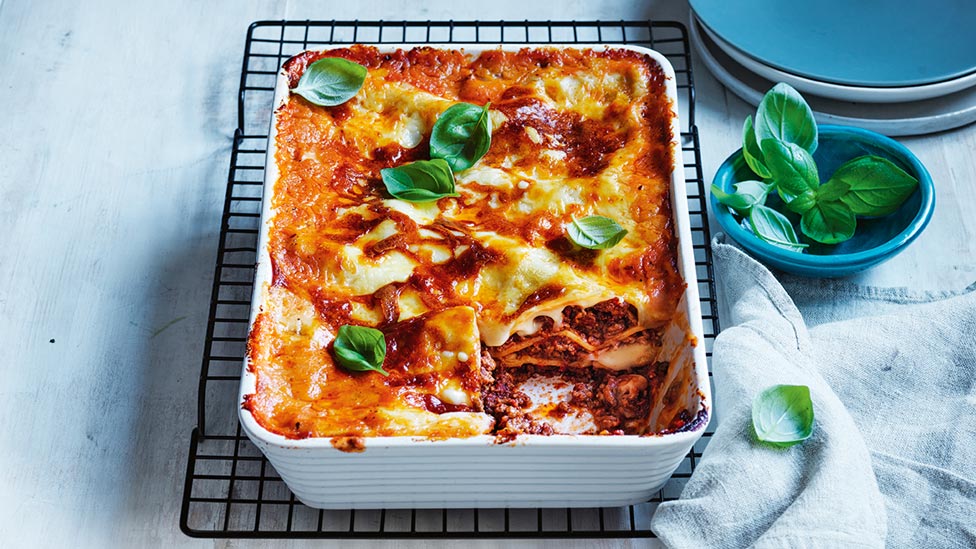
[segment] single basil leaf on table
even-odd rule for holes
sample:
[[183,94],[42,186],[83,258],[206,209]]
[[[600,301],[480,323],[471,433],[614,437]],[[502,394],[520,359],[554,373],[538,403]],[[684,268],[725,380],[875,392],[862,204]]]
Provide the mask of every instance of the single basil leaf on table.
[[713,184],[711,188],[711,192],[721,204],[725,205],[733,209],[739,214],[744,216],[748,214],[752,207],[758,204],[764,204],[771,186],[760,181],[749,180],[734,184],[735,193],[731,194],[727,193],[717,186]]
[[802,385],[775,385],[764,390],[755,397],[752,407],[752,421],[756,436],[760,440],[777,446],[786,447],[791,446],[809,438],[813,432],[814,412],[809,387]]
[[789,250],[803,252],[801,251],[810,245],[800,243],[793,227],[789,220],[782,214],[771,208],[761,205],[757,205],[752,208],[748,219],[754,234],[761,239],[775,246]]
[[467,103],[456,103],[443,112],[434,125],[430,140],[430,154],[432,158],[439,158],[447,161],[453,171],[457,172],[470,168],[488,151],[491,141],[491,118],[489,114],[489,104],[483,107]]
[[389,375],[382,367],[386,354],[386,346],[384,334],[376,329],[362,326],[344,325],[339,328],[337,336],[333,344],[333,355],[339,365],[348,370],[355,371],[376,371],[385,376]]
[[897,210],[918,187],[918,180],[887,159],[878,156],[868,155],[853,159],[840,166],[831,177],[827,184],[847,185],[848,190],[839,197],[856,215],[875,216],[887,215]]
[[605,216],[593,215],[579,219],[574,219],[566,228],[569,239],[578,246],[589,249],[608,249],[619,243],[627,233],[617,222]]
[[812,111],[801,95],[788,84],[778,83],[764,95],[759,105],[755,123],[757,140],[761,145],[763,154],[767,153],[764,140],[771,139],[797,145],[812,154],[816,150],[818,143],[818,130]]
[[386,168],[381,170],[382,179],[389,193],[396,198],[412,202],[432,202],[444,197],[459,196],[456,192],[454,176],[447,162],[442,159],[435,159],[428,161],[417,161],[392,168]]
[[824,244],[836,244],[850,239],[854,234],[856,227],[856,218],[851,209],[844,203],[838,200],[832,201],[824,201],[818,199],[814,207],[803,214],[801,218],[801,232],[811,239]]
[[368,70],[360,64],[342,58],[332,57],[327,57],[310,64],[303,73],[296,87],[291,90],[314,104],[322,106],[335,106],[344,103],[356,95],[363,85]]
[[771,173],[765,164],[763,153],[758,143],[751,114],[745,121],[743,129],[743,155],[747,164],[755,174],[764,179],[771,177]]
[[762,145],[767,165],[772,175],[772,180],[780,196],[787,205],[796,197],[808,191],[815,191],[819,186],[819,177],[816,164],[810,153],[796,144],[783,142],[773,139],[764,139]]

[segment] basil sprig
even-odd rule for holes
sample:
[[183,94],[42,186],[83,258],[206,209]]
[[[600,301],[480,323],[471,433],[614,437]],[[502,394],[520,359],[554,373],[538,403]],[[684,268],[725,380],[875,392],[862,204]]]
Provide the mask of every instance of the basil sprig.
[[344,325],[339,328],[337,336],[333,344],[333,354],[337,363],[345,369],[353,371],[376,371],[385,376],[389,375],[382,367],[386,354],[386,346],[384,334],[376,329],[362,326]]
[[356,95],[363,85],[368,70],[360,64],[342,58],[332,57],[327,57],[310,64],[303,73],[296,87],[291,90],[312,103],[322,106],[335,106],[344,103]]
[[755,433],[758,439],[775,446],[786,447],[794,445],[810,437],[813,431],[814,413],[809,387],[801,385],[775,385],[764,390],[755,397],[752,407],[752,420]]
[[750,114],[744,122],[743,133],[743,154],[747,164],[754,173],[763,178],[771,178],[771,173],[764,163],[764,156],[758,142],[753,124],[753,120]]
[[469,168],[485,155],[490,147],[492,130],[488,103],[483,107],[467,103],[457,103],[445,110],[434,124],[430,140],[430,157],[444,159],[455,173]]
[[578,219],[573,219],[566,229],[568,238],[578,246],[589,249],[608,249],[619,243],[627,233],[616,221],[608,217],[597,215],[593,215]]
[[752,180],[748,180],[734,184],[735,193],[731,194],[725,192],[720,188],[713,186],[712,193],[719,202],[733,209],[742,216],[748,216],[751,210],[755,205],[763,205],[772,186],[759,181]]
[[801,223],[801,231],[810,238],[824,244],[835,244],[846,241],[852,237],[856,228],[856,219],[854,214],[848,206],[840,201],[828,201],[818,199],[812,206],[802,214]]
[[[787,84],[779,83],[766,93],[760,103],[755,122],[757,139],[761,145],[766,139],[795,144],[812,154],[818,146],[818,130],[812,111],[799,92]],[[763,154],[767,152],[763,146]]]
[[779,212],[763,205],[757,204],[752,207],[748,218],[750,227],[759,238],[775,246],[794,251],[801,251],[809,245],[800,243],[793,227],[789,219]]
[[[778,193],[788,207],[797,197],[805,196],[807,201],[819,185],[819,177],[817,167],[813,158],[807,150],[795,144],[771,139],[764,139],[762,144],[768,167],[770,171]],[[795,206],[789,209],[796,211]]]
[[382,179],[389,193],[396,198],[412,202],[432,202],[444,197],[459,196],[456,192],[454,176],[448,163],[442,159],[435,159],[427,161],[417,161],[396,167],[381,169]]
[[762,181],[744,181],[735,185],[735,192],[730,194],[713,185],[712,192],[718,201],[749,221],[748,225],[759,238],[784,248],[800,251],[807,246],[799,242],[788,218],[768,208],[763,209],[767,195],[775,190],[787,209],[800,215],[800,231],[808,239],[825,244],[837,244],[848,240],[855,234],[858,216],[881,216],[893,213],[917,188],[918,180],[887,159],[869,154],[853,159],[840,166],[825,184],[821,184],[817,166],[812,154],[817,149],[819,136],[812,111],[799,93],[787,84],[780,83],[768,91],[759,105],[754,126],[752,116],[746,118],[743,128],[743,156],[748,166]]
[[884,216],[894,212],[914,191],[918,184],[918,180],[887,159],[876,156],[863,156],[847,162],[839,167],[824,187],[832,185],[846,189],[836,197],[849,207],[854,214],[868,216]]

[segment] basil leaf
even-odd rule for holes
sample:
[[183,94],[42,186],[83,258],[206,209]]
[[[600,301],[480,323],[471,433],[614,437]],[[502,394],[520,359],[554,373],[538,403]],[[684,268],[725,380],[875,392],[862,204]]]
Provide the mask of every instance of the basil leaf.
[[447,162],[441,159],[435,159],[428,161],[417,161],[393,168],[386,168],[381,170],[382,179],[389,193],[396,198],[412,202],[428,202],[451,196],[460,196],[456,193],[454,176]]
[[627,233],[617,222],[610,218],[598,215],[594,215],[579,219],[574,219],[567,227],[567,234],[571,241],[581,247],[589,249],[608,249],[619,243]]
[[767,166],[772,174],[772,178],[781,197],[787,203],[807,191],[816,190],[819,186],[819,178],[816,164],[812,156],[804,148],[792,143],[787,143],[773,139],[763,139],[762,144]]
[[[791,196],[789,201],[784,204],[788,209],[802,215],[815,206],[817,200],[817,196],[814,191],[805,191],[804,193],[795,196]],[[782,197],[784,193],[780,192]]]
[[751,114],[745,121],[743,129],[743,155],[747,164],[754,173],[760,177],[766,179],[772,176],[765,164],[763,153],[759,145],[753,125],[753,120]]
[[489,104],[482,107],[467,103],[457,103],[444,111],[433,126],[430,142],[430,154],[432,158],[444,159],[451,167],[453,171],[457,172],[470,168],[488,151],[491,140],[491,119],[489,115]]
[[853,236],[856,226],[856,218],[850,207],[840,201],[825,201],[817,200],[816,205],[801,216],[801,231],[808,237],[818,242],[826,244],[836,244],[848,240]]
[[768,154],[764,140],[772,139],[797,145],[812,154],[818,146],[818,130],[812,111],[801,95],[794,88],[784,83],[778,83],[765,94],[758,108],[756,119],[756,137],[762,147],[762,153]]
[[384,334],[379,330],[367,327],[351,325],[344,325],[339,328],[337,336],[333,344],[333,352],[336,362],[345,369],[353,371],[376,371],[385,376],[389,375],[382,367],[386,354],[386,346]]
[[357,63],[342,58],[328,57],[319,60],[308,66],[302,75],[296,87],[292,90],[314,104],[322,106],[334,106],[344,103],[356,95],[363,85],[368,70]]
[[838,185],[845,184],[849,190],[840,196],[840,200],[847,204],[856,215],[877,216],[887,215],[896,211],[907,198],[914,192],[918,185],[918,180],[887,159],[877,156],[862,156],[849,161],[839,167],[828,182],[830,184],[836,181]]
[[841,199],[850,189],[850,184],[842,179],[835,178],[831,178],[828,182],[818,188],[816,192],[816,199],[822,201],[833,201]]
[[752,421],[756,436],[759,440],[781,447],[791,446],[809,438],[813,431],[814,413],[809,388],[803,385],[775,385],[764,390],[755,397],[752,408]]
[[771,186],[759,181],[749,180],[734,184],[735,194],[730,194],[725,192],[720,188],[713,184],[711,188],[711,192],[719,202],[733,209],[738,213],[743,216],[747,215],[753,206],[757,204],[764,204],[766,198]]
[[801,251],[809,245],[800,243],[793,227],[789,220],[782,214],[771,208],[761,205],[757,205],[752,208],[749,218],[750,225],[754,233],[761,239],[773,245],[789,250],[803,252]]

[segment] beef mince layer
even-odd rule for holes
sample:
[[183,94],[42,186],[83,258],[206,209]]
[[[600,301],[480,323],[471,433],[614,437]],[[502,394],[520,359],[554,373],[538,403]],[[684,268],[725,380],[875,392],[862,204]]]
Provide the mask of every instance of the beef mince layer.
[[[638,314],[633,306],[615,299],[602,302],[592,307],[568,306],[562,312],[562,323],[558,328],[550,317],[537,317],[538,331],[531,336],[515,335],[501,347],[493,348],[482,345],[481,362],[485,384],[482,388],[484,410],[495,418],[494,433],[501,439],[509,439],[519,434],[552,434],[560,432],[556,426],[565,416],[573,413],[592,426],[586,433],[606,435],[639,434],[645,431],[650,408],[668,371],[669,363],[656,360],[620,371],[597,367],[581,367],[582,357],[624,345],[638,343],[659,349],[661,340],[659,330],[635,328]],[[547,379],[557,387],[564,385],[570,390],[561,392],[555,406],[534,407],[532,399],[520,388],[534,378]],[[533,358],[541,362],[557,361],[563,364],[554,366],[534,363]]]
[[639,327],[636,308],[618,299],[611,299],[585,309],[579,306],[568,306],[562,310],[562,324],[557,329],[553,319],[547,316],[536,317],[537,332],[527,337],[516,333],[504,345],[492,349],[493,358],[499,363],[507,367],[516,367],[523,364],[562,366],[573,368],[593,366],[600,356],[623,346],[639,345],[648,349],[660,347],[660,331]]
[[[552,434],[556,432],[552,424],[569,414],[590,414],[594,429],[583,434],[615,435],[638,434],[644,430],[653,397],[669,365],[661,362],[624,372],[596,369],[575,369],[563,367],[543,367],[528,365],[518,368],[499,368],[493,373],[494,383],[483,390],[485,410],[495,418],[495,434],[502,439],[509,439],[521,434]],[[518,388],[534,377],[557,379],[569,386],[568,397],[540,414],[532,413],[530,396]]]

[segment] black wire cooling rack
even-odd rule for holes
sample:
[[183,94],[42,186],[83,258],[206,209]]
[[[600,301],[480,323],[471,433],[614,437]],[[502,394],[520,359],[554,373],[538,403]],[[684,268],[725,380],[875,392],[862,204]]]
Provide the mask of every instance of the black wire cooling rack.
[[677,78],[683,158],[708,355],[718,324],[698,132],[695,122],[695,91],[686,29],[681,23],[636,21],[510,22],[437,21],[415,22],[353,21],[261,21],[250,25],[245,45],[238,101],[238,125],[234,137],[198,394],[198,427],[192,430],[180,521],[182,531],[194,537],[339,538],[349,539],[442,538],[621,538],[654,537],[648,523],[658,503],[677,497],[711,435],[708,431],[682,463],[669,483],[649,502],[622,508],[526,509],[370,510],[321,511],[301,505],[255,446],[242,433],[238,418],[238,388],[245,348],[259,228],[266,152],[276,74],[283,61],[302,50],[333,44],[365,43],[400,44],[443,43],[462,44],[632,44],[650,47],[664,54],[674,66]]

